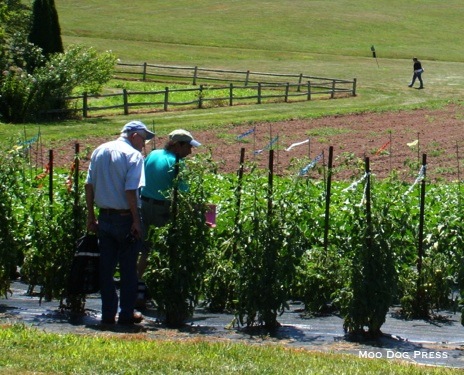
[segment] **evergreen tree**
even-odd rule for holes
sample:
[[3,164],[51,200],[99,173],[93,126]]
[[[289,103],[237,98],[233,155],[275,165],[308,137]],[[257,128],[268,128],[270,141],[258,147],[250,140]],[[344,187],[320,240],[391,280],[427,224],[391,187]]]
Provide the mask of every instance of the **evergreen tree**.
[[0,0],[0,73],[0,121],[12,122],[16,123],[41,120],[41,112],[48,109],[59,110],[56,112],[62,119],[63,113],[67,114],[66,99],[77,87],[86,92],[95,93],[99,92],[103,84],[109,80],[113,71],[116,57],[109,52],[98,54],[94,49],[75,46],[70,46],[65,53],[62,45],[57,13],[55,7],[54,0],[34,0],[33,11],[20,0]]
[[32,25],[28,40],[32,43],[41,48],[44,56],[48,57],[50,54],[57,53],[61,53],[64,51],[61,37],[61,32],[57,13],[54,0],[35,0],[33,4],[33,8]]
[[19,39],[15,36],[25,33],[28,33],[30,21],[30,8],[21,2],[21,0],[9,0],[7,2],[0,0],[0,69],[5,70],[14,59],[12,55],[13,51],[17,51],[15,42]]

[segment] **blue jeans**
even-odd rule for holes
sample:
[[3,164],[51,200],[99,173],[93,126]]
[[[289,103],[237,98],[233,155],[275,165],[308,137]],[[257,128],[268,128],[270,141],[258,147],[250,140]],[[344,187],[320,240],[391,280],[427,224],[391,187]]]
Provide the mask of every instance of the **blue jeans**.
[[410,85],[412,87],[414,85],[416,78],[418,79],[420,83],[420,87],[423,87],[423,82],[421,76],[422,75],[422,71],[417,73],[415,72],[414,71],[413,76],[412,81]]
[[150,226],[161,227],[166,226],[170,219],[170,202],[166,201],[166,205],[157,205],[150,202],[142,201],[141,211],[143,226],[144,224],[144,246],[142,252],[148,252],[151,246],[152,240],[151,242],[149,238],[150,232]]
[[[131,215],[108,214],[100,214],[98,219],[99,225],[98,233],[100,253],[100,282],[102,306],[102,320],[110,320],[115,319],[119,303],[120,307],[119,317],[125,319],[131,319],[134,312],[135,303],[137,296],[137,259],[141,244],[140,240],[133,241],[130,235],[130,231],[133,220]],[[119,262],[120,280],[120,301],[119,301],[114,278],[116,267]]]

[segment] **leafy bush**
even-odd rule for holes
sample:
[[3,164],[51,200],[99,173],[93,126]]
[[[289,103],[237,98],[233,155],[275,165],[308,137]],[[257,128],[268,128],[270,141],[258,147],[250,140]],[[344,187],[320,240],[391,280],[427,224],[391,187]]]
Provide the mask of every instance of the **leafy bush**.
[[329,313],[340,308],[335,303],[335,297],[344,284],[344,277],[346,273],[343,266],[343,259],[338,251],[330,246],[327,252],[320,246],[313,246],[311,249],[306,251],[298,265],[293,298],[303,302],[305,306],[305,312],[311,314],[320,314]]
[[15,0],[8,2],[0,8],[0,18],[2,22],[0,28],[0,68],[2,72],[0,79],[0,116],[4,122],[22,122],[39,120],[42,116],[42,111],[53,110],[60,116],[67,113],[64,98],[79,90],[91,93],[98,93],[102,87],[111,77],[116,59],[112,52],[97,53],[95,49],[76,45],[69,47],[67,52],[43,55],[42,50],[27,40],[31,26],[31,10]]
[[36,285],[41,287],[40,293],[47,301],[55,298],[63,299],[66,295],[67,282],[75,249],[76,233],[83,233],[84,209],[83,205],[76,207],[80,212],[77,219],[74,217],[76,209],[73,195],[63,188],[55,192],[53,204],[49,202],[49,196],[44,191],[39,189],[31,192],[30,215],[25,223],[27,228],[29,241],[24,256],[24,262],[21,272],[22,277],[30,283],[30,293]]
[[236,319],[239,324],[248,326],[261,325],[271,329],[275,328],[279,325],[277,318],[287,307],[287,302],[291,296],[296,267],[302,254],[309,247],[306,239],[295,218],[298,217],[299,204],[291,204],[299,199],[295,190],[286,189],[284,181],[276,178],[275,181],[265,176],[256,173],[247,179],[247,184],[244,188],[241,212],[239,219],[240,225],[235,237],[237,244],[237,281],[235,285],[237,298],[236,309]]
[[161,228],[150,228],[150,237],[153,249],[145,276],[147,286],[160,311],[163,315],[167,325],[175,327],[184,324],[186,319],[192,316],[194,308],[198,303],[202,291],[206,262],[206,255],[209,248],[211,234],[205,218],[206,206],[208,195],[203,186],[206,171],[201,164],[189,163],[190,169],[178,176],[189,183],[189,191],[183,192],[178,191],[179,196],[173,197],[172,216],[170,223]]
[[[328,248],[324,248],[324,229],[325,191],[323,182],[275,177],[271,182],[269,175],[253,168],[241,179],[233,175],[218,175],[216,166],[207,158],[195,157],[188,161],[184,178],[189,179],[190,191],[180,194],[175,219],[166,227],[153,230],[154,249],[146,275],[147,287],[169,325],[180,325],[193,314],[194,307],[202,301],[213,311],[233,311],[237,325],[277,327],[279,314],[285,310],[290,299],[303,300],[307,312],[318,313],[333,309],[341,309],[347,332],[378,335],[390,305],[400,303],[405,317],[417,317],[419,313],[448,308],[458,309],[458,294],[464,290],[463,251],[462,188],[461,184],[431,185],[427,189],[423,265],[420,276],[417,267],[417,251],[419,212],[417,195],[409,191],[408,186],[396,180],[374,181],[371,193],[372,212],[369,220],[365,208],[364,191],[345,189],[346,183],[333,183],[330,213]],[[72,259],[75,241],[82,233],[85,223],[82,191],[68,191],[66,171],[54,175],[53,204],[46,192],[47,179],[38,181],[22,147],[15,146],[1,154],[0,175],[0,204],[4,214],[0,219],[0,287],[3,294],[8,292],[11,270],[20,265],[23,277],[29,280],[31,293],[35,285],[41,286],[41,294],[48,299],[65,297],[65,283]],[[209,228],[204,221],[208,202],[216,204],[218,209],[217,228]]]
[[237,176],[231,175],[219,175],[215,174],[210,176],[206,181],[205,188],[211,192],[211,202],[216,203],[217,207],[216,228],[214,228],[211,240],[211,245],[206,256],[207,267],[206,268],[203,292],[204,294],[204,303],[210,311],[216,312],[231,311],[235,311],[237,300],[236,285],[239,279],[238,264],[240,257],[237,250],[237,243],[238,235],[240,231],[237,216],[240,210],[238,206],[239,202],[240,192],[238,187],[239,183]]
[[374,199],[375,205],[371,208],[371,176],[366,174],[363,196],[360,204],[352,204],[350,210],[351,218],[345,218],[353,224],[347,241],[352,255],[348,281],[340,295],[340,300],[344,322],[344,330],[350,334],[366,334],[373,338],[381,335],[380,329],[385,321],[387,313],[395,295],[396,277],[395,260],[393,256],[393,244],[385,230],[389,226],[388,205],[384,200],[381,205]]
[[45,173],[40,176],[35,176],[34,169],[27,161],[27,150],[15,146],[12,151],[2,153],[3,162],[0,166],[1,198],[2,211],[6,213],[0,221],[0,251],[4,252],[0,257],[0,284],[4,293],[8,289],[13,268],[20,267],[22,280],[29,282],[29,290],[31,294],[36,285],[41,287],[40,294],[47,299],[58,298],[63,299],[66,295],[67,279],[74,252],[74,245],[78,235],[82,234],[85,222],[83,201],[82,197],[83,191],[74,192],[75,184],[71,189],[65,184],[69,177],[65,172],[53,175],[54,187],[51,200],[49,194],[48,185],[36,177],[50,177]]
[[[423,244],[424,252],[421,274],[419,275],[416,265],[418,255],[414,252],[407,258],[399,259],[398,263],[400,271],[400,291],[403,314],[407,317],[428,317],[433,314],[433,309],[439,310],[449,308],[457,309],[458,298],[457,291],[463,289],[462,267],[464,258],[462,212],[460,208],[460,197],[462,193],[460,184],[450,184],[429,186],[426,197],[425,210],[426,231]],[[409,197],[405,208],[411,207],[417,211],[417,204],[413,203],[415,197]],[[417,233],[408,233],[405,237],[416,238]],[[407,227],[404,220],[403,228]],[[409,225],[410,231],[413,226]]]
[[98,55],[95,49],[81,46],[71,46],[65,53],[52,55],[44,64],[39,66],[32,72],[28,72],[22,68],[13,65],[3,72],[3,78],[0,82],[0,104],[1,114],[6,121],[19,122],[36,120],[42,117],[42,113],[47,110],[65,110],[65,98],[76,91],[96,93],[101,89],[102,85],[110,79],[116,58],[109,52]]
[[2,163],[0,163],[0,207],[2,214],[0,217],[0,293],[5,295],[9,289],[11,277],[16,271],[16,268],[22,264],[23,251],[25,234],[21,219],[23,219],[26,212],[24,204],[27,194],[22,188],[22,184],[26,177],[23,163],[21,150],[14,149],[10,152],[1,152]]

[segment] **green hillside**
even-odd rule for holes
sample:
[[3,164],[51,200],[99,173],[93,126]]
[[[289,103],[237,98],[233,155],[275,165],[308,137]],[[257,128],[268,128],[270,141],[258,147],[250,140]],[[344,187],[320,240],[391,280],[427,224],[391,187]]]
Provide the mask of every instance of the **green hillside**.
[[[382,101],[384,95],[396,102],[396,95],[404,96],[407,103],[447,98],[463,98],[464,89],[464,51],[462,47],[462,22],[464,15],[462,0],[451,0],[444,3],[439,0],[354,0],[327,0],[323,1],[291,0],[254,1],[250,0],[222,1],[206,0],[188,1],[118,0],[108,1],[98,0],[79,2],[68,0],[56,0],[64,43],[82,43],[103,50],[111,49],[123,62],[144,62],[174,65],[252,70],[257,71],[302,73],[310,75],[351,79],[358,78],[360,95],[368,95],[370,90],[374,90],[375,102]],[[429,90],[425,94],[412,92],[405,89],[411,75],[413,55],[423,60],[425,70],[424,79]],[[378,60],[372,58],[371,45],[376,47]]]
[[[462,20],[464,16],[464,8],[461,0],[451,0],[444,3],[438,0],[377,0],[338,0],[314,1],[302,0],[244,1],[221,1],[205,0],[169,2],[165,1],[137,0],[129,2],[121,0],[105,1],[99,0],[80,2],[68,0],[56,0],[64,38],[68,42],[98,43],[100,47],[111,48],[126,60],[155,60],[167,63],[194,63],[210,64],[214,63],[227,64],[231,58],[238,58],[230,65],[256,68],[253,56],[278,61],[285,58],[287,53],[297,53],[296,59],[300,61],[318,59],[317,55],[369,57],[372,43],[377,47],[382,58],[397,59],[410,59],[413,54],[427,60],[464,62],[464,50],[458,47],[462,41]],[[136,47],[141,42],[146,42],[137,49],[129,49],[130,44]]]
[[[357,79],[357,97],[337,100],[318,100],[294,104],[277,104],[257,106],[245,106],[179,113],[170,112],[139,116],[142,120],[153,121],[162,126],[176,126],[180,118],[192,128],[232,123],[311,117],[337,113],[392,110],[425,107],[439,107],[451,101],[460,103],[464,97],[464,50],[462,46],[462,22],[464,11],[462,0],[450,0],[445,3],[439,0],[328,0],[322,1],[300,0],[261,1],[247,0],[223,1],[207,0],[185,1],[136,0],[129,2],[121,0],[90,0],[79,2],[68,0],[56,0],[64,45],[81,44],[94,47],[101,51],[112,50],[122,62],[147,63],[282,73],[292,73],[346,79]],[[407,87],[412,75],[412,56],[416,56],[423,62],[425,90],[414,90]],[[121,116],[104,121],[120,126],[128,117]],[[102,120],[89,119],[75,123],[79,126]],[[376,47],[377,59],[372,58],[371,45]],[[0,134],[10,131],[0,125]],[[56,127],[52,130],[61,133]]]

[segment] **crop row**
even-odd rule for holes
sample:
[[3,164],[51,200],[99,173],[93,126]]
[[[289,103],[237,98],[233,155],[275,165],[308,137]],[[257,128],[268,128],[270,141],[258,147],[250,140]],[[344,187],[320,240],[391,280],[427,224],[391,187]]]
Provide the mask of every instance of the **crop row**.
[[[178,194],[175,219],[165,227],[150,230],[154,248],[145,277],[151,294],[160,312],[164,313],[167,324],[178,325],[193,313],[193,308],[200,303],[215,311],[233,311],[236,325],[277,327],[279,314],[284,311],[289,300],[302,300],[308,315],[338,310],[343,316],[347,332],[377,334],[391,305],[398,305],[405,316],[430,316],[445,308],[458,309],[463,288],[463,232],[462,187],[460,183],[407,185],[393,177],[380,181],[367,174],[354,183],[336,181],[328,190],[328,181],[304,177],[284,178],[248,165],[237,174],[217,174],[217,166],[207,154],[188,160],[188,167],[181,176],[189,181],[190,192]],[[29,283],[31,293],[37,285],[43,298],[59,298],[64,308],[77,308],[65,291],[76,239],[83,234],[85,219],[82,172],[55,173],[53,199],[49,195],[47,179],[40,179],[21,152],[3,152],[0,172],[2,216],[0,220],[0,288],[7,295],[12,273],[19,267],[22,279]],[[217,207],[216,227],[206,225],[205,214],[210,203]],[[420,186],[426,187],[422,212]]]

